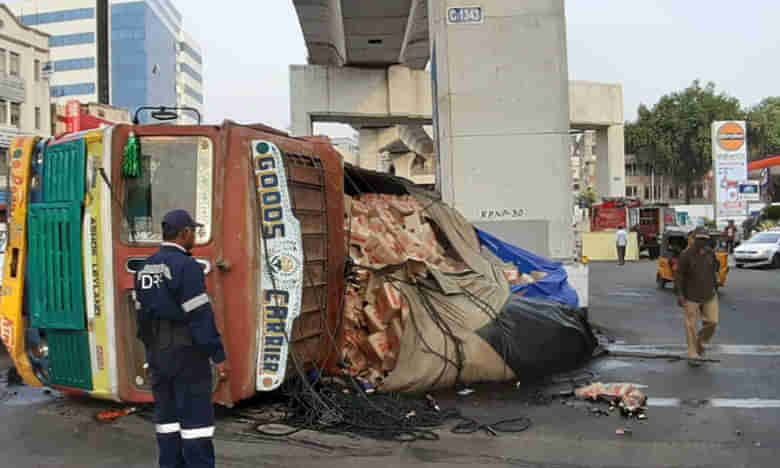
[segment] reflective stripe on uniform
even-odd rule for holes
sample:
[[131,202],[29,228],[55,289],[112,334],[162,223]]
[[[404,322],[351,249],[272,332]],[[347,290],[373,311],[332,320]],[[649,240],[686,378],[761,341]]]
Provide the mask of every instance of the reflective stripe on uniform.
[[201,306],[209,303],[209,298],[207,294],[203,293],[185,302],[181,306],[185,312],[190,312],[196,309]]
[[190,439],[209,438],[213,437],[215,429],[214,425],[207,427],[191,429],[181,429],[181,439]]
[[180,432],[181,428],[179,423],[169,423],[165,424],[156,424],[156,432],[159,434],[167,434]]

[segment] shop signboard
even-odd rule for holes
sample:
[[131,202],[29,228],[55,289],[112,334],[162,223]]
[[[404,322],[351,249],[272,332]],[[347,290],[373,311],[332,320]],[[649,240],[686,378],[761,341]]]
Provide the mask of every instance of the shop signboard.
[[714,208],[716,220],[745,215],[747,210],[747,201],[740,195],[740,185],[747,183],[747,155],[748,145],[746,133],[746,123],[742,121],[718,121],[712,123],[712,145],[714,184]]

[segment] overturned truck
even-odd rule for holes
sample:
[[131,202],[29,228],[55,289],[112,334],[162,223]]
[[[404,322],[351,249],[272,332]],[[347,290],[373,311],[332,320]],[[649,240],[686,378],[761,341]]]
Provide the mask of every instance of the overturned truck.
[[16,138],[10,151],[11,191],[9,234],[0,307],[3,342],[25,382],[116,401],[149,402],[152,398],[143,345],[137,340],[133,291],[135,272],[161,241],[161,218],[171,209],[186,208],[204,227],[197,232],[193,257],[202,265],[217,321],[233,371],[229,382],[214,385],[214,401],[226,405],[278,388],[288,378],[325,374],[351,375],[383,391],[415,391],[469,382],[535,377],[577,366],[596,346],[586,321],[569,305],[512,294],[513,284],[540,280],[546,273],[522,271],[485,253],[474,228],[454,210],[403,180],[345,165],[326,138],[292,138],[267,126],[226,123],[220,126],[155,126],[121,125],[68,135],[59,139]]

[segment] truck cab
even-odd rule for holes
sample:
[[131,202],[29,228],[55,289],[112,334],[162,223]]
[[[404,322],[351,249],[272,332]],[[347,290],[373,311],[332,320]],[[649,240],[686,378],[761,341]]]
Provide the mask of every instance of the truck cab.
[[[120,125],[68,135],[58,139],[18,138],[12,146],[8,260],[3,270],[3,298],[0,310],[3,340],[25,382],[116,401],[149,402],[152,398],[144,347],[136,337],[135,307],[132,295],[136,270],[160,246],[162,217],[172,209],[187,209],[203,227],[197,233],[192,255],[203,268],[216,319],[233,372],[229,382],[215,386],[214,401],[227,405],[276,388],[291,374],[287,371],[336,366],[336,355],[322,351],[333,348],[340,338],[338,329],[340,304],[344,286],[343,170],[340,157],[325,139],[295,139],[263,125],[243,126],[227,122],[220,126]],[[283,319],[267,312],[272,308],[286,310]],[[127,171],[128,165],[137,164],[138,171]]]

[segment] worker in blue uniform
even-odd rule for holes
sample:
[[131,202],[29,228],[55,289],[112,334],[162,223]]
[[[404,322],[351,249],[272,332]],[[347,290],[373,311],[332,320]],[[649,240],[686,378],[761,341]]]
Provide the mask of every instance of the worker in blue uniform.
[[145,346],[155,401],[155,418],[160,468],[203,468],[216,466],[212,439],[214,431],[214,416],[212,402],[213,379],[211,361],[215,364],[220,381],[228,380],[229,372],[224,349],[215,322],[210,300],[205,288],[205,278],[202,268],[191,256],[190,250],[194,247],[196,229],[201,226],[185,210],[173,210],[165,216],[162,223],[163,241],[158,252],[146,260],[135,279],[135,292],[139,337]]

